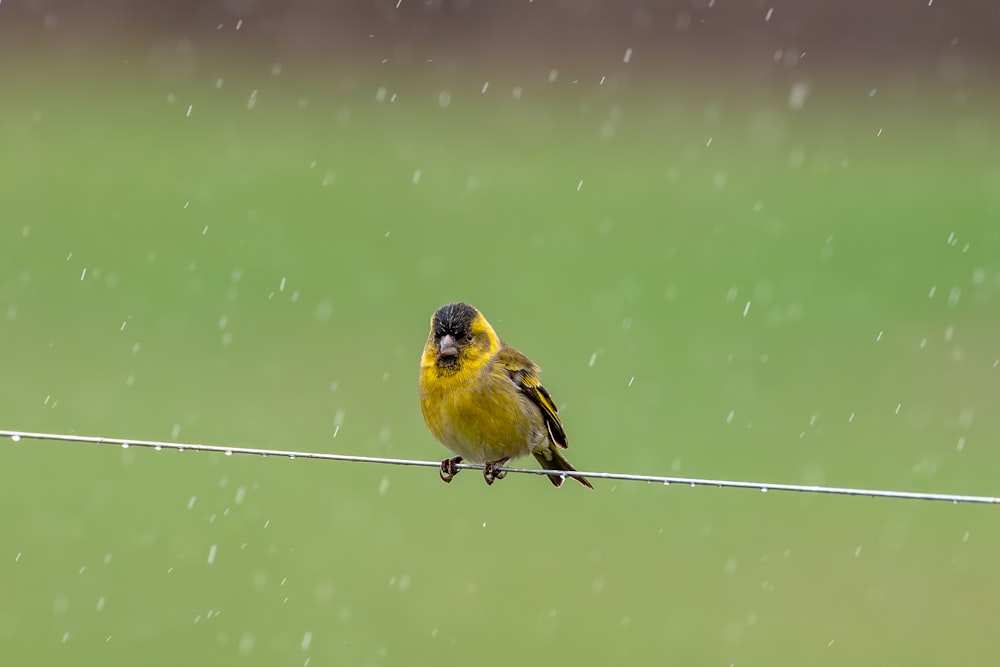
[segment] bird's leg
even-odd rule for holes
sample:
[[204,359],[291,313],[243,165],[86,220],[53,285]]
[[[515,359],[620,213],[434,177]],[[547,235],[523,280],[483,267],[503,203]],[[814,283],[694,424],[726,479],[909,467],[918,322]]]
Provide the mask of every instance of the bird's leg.
[[459,470],[456,466],[464,460],[459,456],[453,458],[445,459],[441,462],[439,474],[442,480],[447,483],[450,483]]
[[507,472],[503,470],[499,470],[510,460],[510,457],[505,457],[495,461],[489,461],[484,464],[484,479],[488,485],[492,485],[495,480],[503,479],[506,476]]

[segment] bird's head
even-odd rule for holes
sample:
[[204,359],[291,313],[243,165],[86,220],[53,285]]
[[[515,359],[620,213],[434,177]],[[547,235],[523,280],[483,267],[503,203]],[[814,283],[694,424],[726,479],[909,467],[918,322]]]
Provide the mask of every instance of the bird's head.
[[457,302],[448,304],[438,309],[431,318],[429,337],[425,346],[422,365],[433,365],[444,371],[455,371],[468,364],[478,365],[487,361],[500,348],[500,341],[492,327],[479,311],[468,304]]

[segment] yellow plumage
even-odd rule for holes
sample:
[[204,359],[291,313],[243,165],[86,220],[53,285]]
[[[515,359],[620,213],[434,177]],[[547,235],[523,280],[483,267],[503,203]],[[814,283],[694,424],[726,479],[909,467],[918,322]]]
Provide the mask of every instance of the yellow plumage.
[[[421,358],[419,385],[422,413],[431,433],[458,457],[442,461],[442,478],[449,482],[457,471],[455,465],[463,460],[485,465],[484,476],[488,484],[504,475],[496,470],[509,461],[532,453],[545,470],[575,471],[559,450],[568,444],[555,404],[538,379],[539,368],[527,357],[502,341],[479,311],[467,304],[453,303],[442,307],[431,317],[431,330]],[[564,476],[553,474],[548,477],[556,487],[561,486]],[[585,478],[575,477],[581,484],[593,488]]]

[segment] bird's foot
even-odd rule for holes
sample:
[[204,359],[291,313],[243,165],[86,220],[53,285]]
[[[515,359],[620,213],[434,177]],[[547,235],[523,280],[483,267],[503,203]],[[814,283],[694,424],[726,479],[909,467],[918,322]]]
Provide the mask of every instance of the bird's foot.
[[503,479],[507,475],[507,471],[501,469],[510,459],[510,457],[505,457],[495,461],[489,461],[484,464],[484,479],[488,485],[492,485],[495,480]]
[[463,457],[455,457],[453,458],[445,459],[441,462],[439,475],[445,483],[450,483],[454,477],[459,471],[457,465],[463,461]]

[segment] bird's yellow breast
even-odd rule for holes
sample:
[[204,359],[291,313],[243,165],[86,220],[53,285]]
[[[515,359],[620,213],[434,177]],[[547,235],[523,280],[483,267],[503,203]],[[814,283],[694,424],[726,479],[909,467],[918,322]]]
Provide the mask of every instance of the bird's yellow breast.
[[475,368],[466,366],[454,373],[443,373],[434,365],[423,365],[420,374],[420,398],[423,415],[428,426],[435,437],[453,452],[471,462],[478,463],[498,460],[506,457],[515,458],[526,455],[545,437],[544,424],[541,413],[531,401],[520,392],[503,370],[486,363]]

